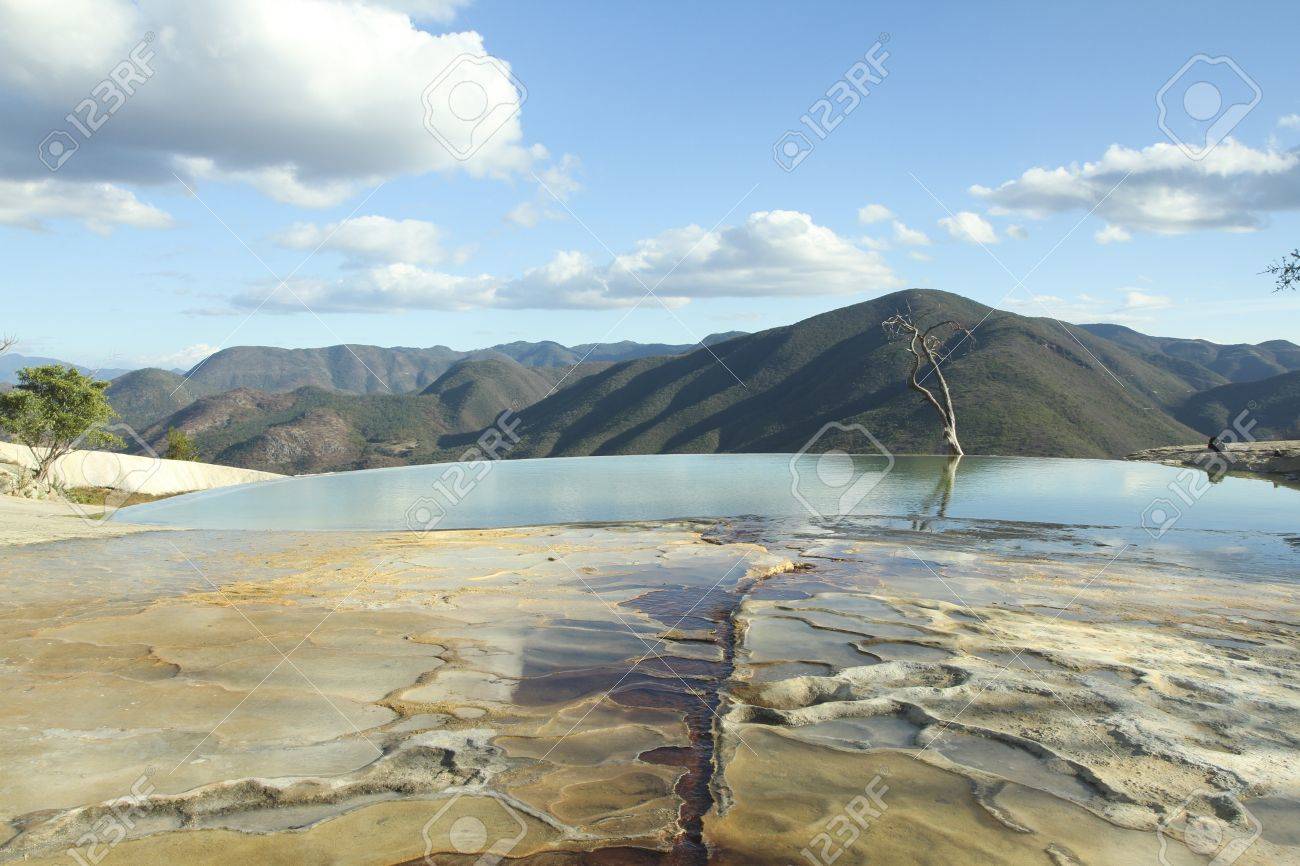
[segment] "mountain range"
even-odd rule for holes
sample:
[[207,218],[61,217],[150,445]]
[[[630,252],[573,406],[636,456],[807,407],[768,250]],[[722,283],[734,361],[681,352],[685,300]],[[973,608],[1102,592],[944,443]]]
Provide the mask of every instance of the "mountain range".
[[191,433],[204,460],[283,472],[317,472],[455,459],[504,408],[519,413],[521,441],[511,457],[638,453],[797,450],[816,437],[815,448],[870,449],[859,426],[894,453],[942,451],[934,411],[905,383],[911,355],[884,332],[880,322],[897,312],[909,312],[920,325],[950,319],[975,327],[973,339],[949,341],[945,367],[966,452],[1114,458],[1143,448],[1202,441],[1246,408],[1254,414],[1260,439],[1300,435],[1300,346],[1280,339],[1249,346],[1150,336],[1116,324],[1074,325],[997,310],[952,293],[914,288],[753,334],[718,334],[694,346],[624,343],[566,346],[550,342],[503,344],[475,351],[354,346],[301,349],[234,347],[211,356],[183,377],[163,370],[136,370],[114,380],[108,394],[116,410],[157,449],[172,426]]
[[[282,393],[310,387],[351,394],[408,394],[424,391],[453,366],[467,360],[494,359],[533,368],[574,365],[583,362],[609,362],[641,357],[675,355],[698,348],[698,344],[679,345],[624,342],[570,346],[547,341],[511,343],[463,352],[443,346],[420,348],[342,345],[320,348],[292,349],[258,346],[236,346],[216,352],[183,374],[149,367],[114,377],[107,395],[123,421],[140,430],[202,398],[238,389],[253,389],[270,393]],[[740,332],[710,335],[704,339],[705,345],[738,336]]]
[[110,368],[90,368],[47,357],[33,356],[27,356],[15,353],[11,353],[0,356],[0,384],[13,384],[17,382],[17,371],[26,367],[41,366],[55,364],[73,367],[88,375],[94,375],[98,378],[111,380],[128,372],[128,369]]

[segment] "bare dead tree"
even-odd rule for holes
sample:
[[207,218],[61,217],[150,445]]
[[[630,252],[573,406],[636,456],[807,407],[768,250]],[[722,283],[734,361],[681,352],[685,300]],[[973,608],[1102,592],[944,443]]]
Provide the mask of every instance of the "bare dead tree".
[[1269,265],[1263,272],[1272,275],[1276,280],[1274,292],[1278,292],[1288,289],[1294,290],[1300,287],[1300,249],[1295,249],[1278,261]]
[[16,337],[10,336],[0,337],[0,356],[2,356],[8,352],[18,341]]
[[[905,341],[913,357],[913,364],[908,383],[910,388],[922,394],[940,416],[945,441],[952,455],[959,456],[965,454],[958,440],[956,418],[949,386],[940,364],[947,358],[942,355],[942,350],[947,341],[957,334],[964,334],[963,339],[973,338],[973,331],[956,321],[946,320],[923,329],[915,324],[909,310],[909,314],[897,313],[881,323],[890,339]],[[933,375],[939,394],[923,383]],[[926,372],[922,375],[921,370],[924,365]]]

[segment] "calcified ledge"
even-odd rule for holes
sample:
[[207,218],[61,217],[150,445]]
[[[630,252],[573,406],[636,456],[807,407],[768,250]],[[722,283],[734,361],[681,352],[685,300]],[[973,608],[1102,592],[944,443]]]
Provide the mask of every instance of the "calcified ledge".
[[1289,480],[1300,480],[1300,440],[1275,440],[1249,443],[1230,443],[1222,446],[1225,455],[1216,455],[1204,445],[1169,446],[1138,451],[1127,456],[1127,460],[1155,462],[1173,466],[1185,466],[1201,468],[1215,464],[1215,458],[1228,466],[1229,471],[1238,471],[1285,477]]
[[[462,862],[439,816],[473,817],[510,842],[508,863],[778,865],[804,860],[800,853],[877,776],[886,808],[836,863],[996,862],[1009,864],[1159,862],[1162,822],[1186,809],[1238,834],[1265,825],[1238,865],[1297,862],[1283,828],[1298,817],[1300,741],[1289,722],[1300,712],[1299,606],[1286,582],[1240,583],[1085,540],[1049,558],[1026,536],[974,545],[950,534],[746,520],[404,534],[158,533],[10,549],[0,580],[0,668],[13,699],[0,706],[0,862],[67,863],[69,846],[106,864],[270,862]],[[1206,863],[1177,824],[1164,835],[1169,864]],[[130,827],[115,823],[134,789]]]

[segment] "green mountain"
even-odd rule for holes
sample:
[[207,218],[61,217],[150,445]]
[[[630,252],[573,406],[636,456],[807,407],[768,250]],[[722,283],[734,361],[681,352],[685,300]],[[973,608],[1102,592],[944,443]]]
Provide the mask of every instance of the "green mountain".
[[[585,361],[596,362],[605,361],[612,362],[657,356],[665,356],[685,354],[698,348],[700,344],[643,344],[632,341],[580,344],[569,347],[550,341],[531,343],[522,341],[494,346],[488,350],[504,354],[523,364],[531,366],[569,366]],[[708,347],[742,335],[746,332],[733,331],[708,335],[699,342]]]
[[492,423],[505,407],[517,411],[546,397],[561,387],[574,384],[586,376],[608,367],[608,363],[585,363],[576,367],[549,366],[543,367],[530,367],[506,358],[486,358],[458,362],[424,390],[422,396],[437,396],[444,408],[448,425],[451,429],[465,431],[478,430]]
[[[533,368],[562,367],[554,377],[543,372],[548,390],[554,379],[581,362],[593,363],[686,352],[698,346],[625,342],[568,347],[545,340],[538,343],[520,342],[471,351],[457,351],[444,346],[416,348],[345,345],[306,349],[242,346],[220,350],[183,375],[152,368],[134,371],[114,380],[107,397],[126,422],[140,431],[197,399],[238,389],[251,389],[269,393],[285,393],[309,386],[343,393],[384,395],[424,392],[456,365],[466,361],[514,361]],[[739,332],[705,337],[705,342],[727,339]]]
[[[733,339],[680,357],[646,359],[616,364],[522,411],[522,443],[512,456],[685,452],[798,450],[827,422],[860,423],[894,452],[934,452],[942,449],[934,413],[904,382],[911,360],[903,347],[888,340],[879,323],[894,313],[909,310],[921,324],[951,319],[979,326],[974,339],[958,346],[945,368],[954,392],[961,436],[967,452],[1075,456],[1121,456],[1139,448],[1195,440],[1197,433],[1167,414],[1195,391],[1195,385],[1166,366],[1084,329],[998,311],[951,293],[913,289],[823,314],[799,323]],[[842,447],[863,447],[845,436]]]
[[285,392],[304,387],[313,387],[360,394],[379,393],[404,393],[423,389],[453,364],[468,355],[439,345],[429,348],[388,348],[360,345],[340,345],[321,348],[295,349],[255,346],[238,346],[221,350],[206,359],[189,372],[190,381],[205,393],[217,393],[238,388],[251,388],[271,392]]
[[1247,414],[1243,424],[1256,423],[1251,432],[1256,439],[1300,439],[1300,370],[1252,382],[1218,387],[1193,395],[1174,413],[1178,419],[1206,436],[1215,435],[1234,426],[1234,422],[1244,410]]
[[[507,343],[455,359],[451,350],[375,350],[391,370],[402,368],[406,383],[429,381],[408,393],[348,393],[364,384],[342,373],[351,369],[333,350],[244,350],[247,363],[266,357],[298,360],[275,368],[282,384],[308,368],[330,376],[331,386],[310,385],[287,392],[242,388],[204,395],[147,428],[147,441],[160,443],[170,425],[191,432],[205,460],[284,472],[323,471],[454,460],[506,407],[519,414],[522,440],[511,457],[633,453],[799,451],[827,424],[861,425],[893,452],[939,452],[943,448],[934,412],[905,382],[912,361],[905,347],[888,339],[880,322],[908,310],[920,325],[951,319],[977,328],[973,339],[949,342],[944,369],[952,387],[963,444],[969,453],[1096,457],[1119,457],[1143,448],[1203,441],[1205,428],[1217,431],[1239,404],[1256,401],[1263,436],[1295,429],[1294,372],[1246,382],[1255,372],[1300,363],[1300,350],[1285,340],[1243,347],[1151,337],[1117,326],[1077,326],[1000,311],[951,293],[911,289],[755,334],[719,335],[708,348],[616,361],[551,364],[572,357],[636,353],[638,344],[568,347],[555,343]],[[173,388],[179,378],[159,371],[140,371],[113,384],[125,409],[145,415],[168,408],[142,383],[138,394],[124,386],[137,382]],[[833,431],[813,446],[868,450],[874,446],[860,434]],[[210,385],[200,367],[187,387]],[[323,367],[299,363],[314,357]]]
[[440,440],[447,435],[480,429],[494,422],[504,408],[519,410],[559,388],[567,387],[608,365],[581,365],[571,371],[561,368],[529,368],[503,357],[458,362],[419,394],[353,394],[309,386],[285,394],[242,388],[199,398],[142,431],[142,438],[161,455],[168,428],[179,428],[194,438],[201,460],[293,474],[433,462],[441,457]]
[[1300,369],[1300,346],[1284,340],[1275,340],[1256,345],[1244,344],[1220,345],[1205,340],[1152,337],[1123,326],[1111,324],[1087,324],[1079,327],[1127,348],[1154,364],[1170,370],[1200,390],[1234,382],[1249,382]]
[[113,379],[105,394],[121,420],[140,432],[157,421],[192,403],[199,396],[205,396],[213,392],[203,390],[200,383],[185,380],[183,375],[156,368],[146,368],[126,373]]

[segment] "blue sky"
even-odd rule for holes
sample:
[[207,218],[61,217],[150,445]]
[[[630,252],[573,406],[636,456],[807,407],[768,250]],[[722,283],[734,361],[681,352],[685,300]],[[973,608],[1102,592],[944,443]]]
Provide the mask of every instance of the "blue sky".
[[[1294,4],[1003,4],[991,11],[964,4],[644,4],[392,1],[375,14],[358,4],[292,0],[285,15],[222,36],[231,68],[204,35],[242,4],[122,4],[112,24],[36,7],[6,11],[9,39],[71,29],[103,50],[62,63],[9,44],[0,71],[6,113],[19,119],[0,144],[0,242],[6,303],[3,330],[21,337],[20,351],[93,364],[186,366],[225,345],[319,346],[342,342],[467,348],[518,339],[692,341],[714,331],[769,328],[909,285],[944,289],[1025,314],[1123,322],[1145,332],[1231,342],[1300,337],[1300,297],[1273,295],[1262,266],[1300,243],[1300,59],[1287,35],[1300,17]],[[501,133],[465,164],[449,160],[420,125],[420,91],[447,59],[477,46],[507,64],[528,94]],[[1195,54],[1230,57],[1261,93],[1257,103],[1202,160],[1190,160],[1157,125],[1156,92]],[[147,34],[153,74],[55,174],[39,165],[33,146]],[[821,97],[884,35],[885,75],[792,172],[775,164],[772,145]],[[1222,63],[1211,70],[1227,103],[1252,89]],[[394,21],[410,13],[419,29],[443,39],[404,35]],[[658,299],[637,300],[666,273]],[[287,185],[275,169],[283,164],[300,173]]]

